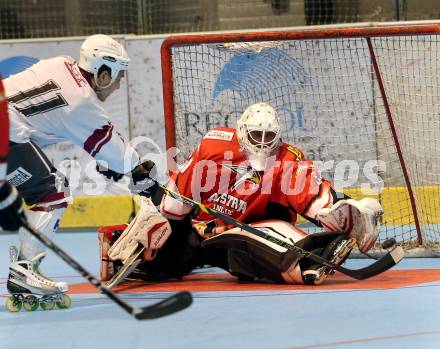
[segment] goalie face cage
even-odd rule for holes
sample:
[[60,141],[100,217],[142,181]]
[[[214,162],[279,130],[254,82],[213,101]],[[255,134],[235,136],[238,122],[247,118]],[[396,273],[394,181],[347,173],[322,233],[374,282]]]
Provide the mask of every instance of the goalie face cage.
[[236,121],[247,106],[262,101],[267,102],[277,110],[283,124],[283,140],[298,147],[320,167],[325,177],[333,180],[336,188],[357,199],[369,194],[378,198],[385,210],[378,243],[392,237],[408,251],[424,253],[439,251],[440,229],[440,162],[437,155],[440,148],[440,24],[407,24],[401,25],[388,25],[348,27],[325,29],[308,28],[282,32],[266,32],[171,36],[164,41],[161,53],[162,59],[164,102],[167,148],[176,147],[181,151],[176,160],[180,163],[193,149],[209,129],[218,126],[236,127]]

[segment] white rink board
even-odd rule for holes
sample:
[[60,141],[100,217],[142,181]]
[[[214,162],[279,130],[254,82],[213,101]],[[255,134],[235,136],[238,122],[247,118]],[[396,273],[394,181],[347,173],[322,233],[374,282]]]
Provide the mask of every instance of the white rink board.
[[144,159],[152,159],[158,166],[158,170],[162,178],[167,174],[165,149],[166,151],[163,106],[162,81],[160,49],[163,38],[138,37],[126,39],[126,47],[131,59],[128,81],[129,110],[130,136],[132,143]]

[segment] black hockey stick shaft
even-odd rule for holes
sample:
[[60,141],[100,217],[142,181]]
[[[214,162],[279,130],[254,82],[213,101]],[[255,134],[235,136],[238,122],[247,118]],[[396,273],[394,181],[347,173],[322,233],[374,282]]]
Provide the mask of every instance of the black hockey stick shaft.
[[181,292],[173,295],[155,304],[141,308],[131,306],[110,290],[94,276],[90,273],[75,260],[51,240],[47,237],[30,226],[26,220],[22,217],[21,222],[25,229],[42,243],[56,254],[74,269],[77,271],[93,285],[128,313],[136,318],[140,320],[145,319],[152,319],[171,314],[187,307],[192,303],[192,297],[190,293],[186,292]]
[[403,250],[401,247],[397,247],[393,250],[374,263],[364,268],[354,270],[345,268],[304,249],[296,245],[288,243],[269,234],[244,223],[184,196],[170,190],[158,182],[158,184],[160,189],[167,195],[183,203],[191,206],[233,225],[273,243],[292,251],[301,256],[312,260],[317,263],[321,264],[333,269],[353,278],[361,280],[377,275],[389,269],[393,266],[400,262],[403,257]]

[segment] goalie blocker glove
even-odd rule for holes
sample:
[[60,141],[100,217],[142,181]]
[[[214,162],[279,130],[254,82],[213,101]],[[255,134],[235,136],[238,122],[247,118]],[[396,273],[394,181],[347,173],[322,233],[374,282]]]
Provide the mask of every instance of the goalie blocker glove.
[[156,180],[157,176],[157,172],[156,167],[154,161],[148,160],[135,167],[131,173],[131,178],[130,189],[132,193],[135,193],[143,196],[150,197],[154,196],[158,190],[159,186]]
[[12,231],[16,231],[21,225],[20,220],[24,218],[24,215],[21,196],[18,192],[16,188],[7,182],[5,182],[0,188],[0,227],[5,230]]
[[341,200],[331,207],[322,209],[317,212],[316,218],[322,225],[327,232],[340,232],[345,233],[349,236],[356,239],[360,252],[366,252],[372,248],[378,237],[380,225],[380,218],[384,213],[383,208],[377,200],[372,198],[367,197],[358,201],[353,199]]

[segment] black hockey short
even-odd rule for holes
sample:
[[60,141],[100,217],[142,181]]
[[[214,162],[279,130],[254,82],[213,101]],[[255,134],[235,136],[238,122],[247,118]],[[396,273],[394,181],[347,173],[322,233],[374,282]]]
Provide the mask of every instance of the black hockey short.
[[66,191],[68,184],[67,179],[59,173],[40,148],[32,142],[20,143],[16,143],[10,142],[8,158],[8,174],[7,178],[9,182],[15,186],[28,205],[32,205],[47,201],[54,194]]

